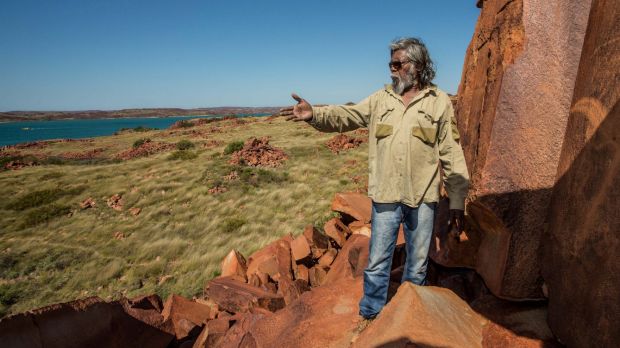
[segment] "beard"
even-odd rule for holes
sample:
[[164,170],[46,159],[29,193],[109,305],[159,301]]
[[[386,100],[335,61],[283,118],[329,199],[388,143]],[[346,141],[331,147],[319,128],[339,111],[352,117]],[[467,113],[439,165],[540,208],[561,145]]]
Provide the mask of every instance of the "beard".
[[395,93],[400,94],[414,86],[418,84],[418,81],[415,75],[415,69],[410,69],[407,73],[404,78],[401,78],[397,75],[391,75],[392,81],[392,87]]

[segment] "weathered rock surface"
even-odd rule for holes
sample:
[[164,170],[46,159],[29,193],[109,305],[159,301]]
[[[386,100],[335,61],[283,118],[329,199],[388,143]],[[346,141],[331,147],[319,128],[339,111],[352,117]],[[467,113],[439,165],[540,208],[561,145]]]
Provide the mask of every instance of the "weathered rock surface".
[[[590,1],[530,0],[489,0],[483,2],[475,32],[467,52],[457,103],[458,126],[472,182],[468,208],[473,224],[467,232],[471,240],[462,244],[477,251],[475,257],[455,258],[458,252],[449,252],[449,256],[437,257],[433,250],[431,255],[435,261],[444,265],[473,267],[480,273],[493,293],[506,299],[542,298],[539,253],[540,240],[555,178],[572,93],[589,10]],[[446,233],[439,233],[438,238],[446,238]],[[479,245],[466,245],[475,242]]]
[[239,251],[235,250],[231,250],[224,259],[221,264],[221,276],[237,276],[244,281],[247,281],[247,274],[246,276],[247,268],[247,262],[245,258]]
[[356,326],[356,320],[358,316],[358,303],[362,294],[362,279],[359,277],[355,279],[345,279],[335,284],[325,285],[302,294],[298,300],[270,316],[265,317],[251,325],[243,335],[244,339],[255,344],[248,347],[348,347]]
[[405,347],[410,346],[419,347],[452,347],[456,348],[465,347],[482,347],[482,334],[483,328],[487,321],[475,312],[461,299],[450,290],[429,286],[418,286],[406,281],[399,288],[396,294],[367,329],[363,331],[351,347]]
[[263,272],[267,274],[277,282],[282,276],[292,280],[291,259],[291,249],[290,244],[293,239],[289,235],[273,242],[251,255],[248,259],[247,277],[258,272]]
[[283,297],[242,282],[233,277],[220,277],[214,279],[209,282],[204,290],[206,297],[217,303],[219,307],[233,313],[249,311],[251,308],[260,307],[271,311],[275,311],[284,307],[285,303]]
[[195,338],[199,333],[204,322],[210,319],[214,319],[216,313],[213,313],[210,307],[174,294],[166,300],[162,314],[164,320],[171,322],[177,339],[182,339],[188,336],[193,335]]
[[331,208],[332,210],[351,217],[355,220],[364,222],[365,223],[369,223],[371,219],[371,205],[372,203],[370,198],[363,194],[357,193],[350,192],[346,193],[337,193],[332,202]]
[[620,0],[593,0],[591,11],[558,171],[548,221],[549,229],[544,239],[541,253],[543,274],[549,293],[549,325],[558,338],[569,347],[616,347],[620,346],[620,176],[620,143],[618,138],[620,127]]

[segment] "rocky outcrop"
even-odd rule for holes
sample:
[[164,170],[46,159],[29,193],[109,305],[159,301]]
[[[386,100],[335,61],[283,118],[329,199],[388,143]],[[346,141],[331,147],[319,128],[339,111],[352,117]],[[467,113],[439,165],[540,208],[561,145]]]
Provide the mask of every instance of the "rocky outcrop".
[[288,155],[281,149],[269,145],[269,140],[267,136],[259,139],[253,138],[246,140],[242,149],[233,153],[229,162],[230,164],[239,165],[246,165],[254,167],[260,166],[263,167],[279,167],[284,161],[288,159]]
[[554,333],[569,347],[620,347],[620,216],[618,206],[620,199],[620,143],[618,136],[620,125],[620,22],[620,0],[593,0],[592,6],[563,146],[548,221],[549,230],[545,236],[541,252],[543,276],[548,289],[549,301],[549,323]]
[[448,266],[463,266],[475,268],[495,295],[510,299],[543,298],[538,251],[553,187],[588,15],[590,1],[530,0],[488,0],[481,3],[482,9],[472,40],[468,48],[458,95],[457,110],[458,124],[466,159],[472,180],[468,201],[469,228],[466,232],[469,240],[452,244],[446,232],[438,231],[431,255],[436,262]]
[[[174,337],[171,333],[165,331],[160,327],[153,326],[162,324],[161,315],[155,310],[143,309],[141,313],[135,311],[131,312],[134,316],[127,313],[120,302],[113,302],[109,303],[95,297],[50,306],[5,318],[0,321],[0,346],[16,348],[47,347],[126,347],[130,346],[147,347],[167,347]],[[139,320],[150,316],[148,314],[159,318],[146,321]],[[135,307],[128,303],[127,308]]]

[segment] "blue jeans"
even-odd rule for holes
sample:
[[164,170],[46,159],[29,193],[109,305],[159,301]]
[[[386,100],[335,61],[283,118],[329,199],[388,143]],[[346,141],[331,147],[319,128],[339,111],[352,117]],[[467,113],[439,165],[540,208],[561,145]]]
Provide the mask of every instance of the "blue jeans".
[[413,208],[401,203],[377,203],[373,202],[372,207],[371,233],[368,265],[364,272],[364,295],[360,303],[360,314],[365,318],[374,318],[386,304],[392,260],[400,224],[403,223],[406,243],[406,260],[403,275],[401,282],[407,281],[424,286],[428,261],[427,257],[432,234],[436,203],[422,203],[418,208]]

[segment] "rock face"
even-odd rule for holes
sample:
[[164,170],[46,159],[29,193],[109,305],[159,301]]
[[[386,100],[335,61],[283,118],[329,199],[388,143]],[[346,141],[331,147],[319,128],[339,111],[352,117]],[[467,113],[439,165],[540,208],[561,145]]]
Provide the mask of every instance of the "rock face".
[[[461,83],[458,93],[457,114],[462,144],[472,180],[469,196],[468,212],[471,224],[467,232],[468,241],[453,245],[452,249],[468,248],[476,253],[432,248],[431,257],[438,263],[448,266],[463,266],[475,268],[495,295],[510,299],[542,298],[542,293],[538,251],[556,172],[591,1],[535,0],[489,0],[481,3],[482,9],[474,34],[466,55]],[[446,233],[438,233],[436,237],[445,239]]]
[[405,281],[398,289],[396,294],[371,325],[361,334],[352,347],[419,347],[482,347],[482,332],[487,320],[476,313],[461,299],[451,291],[446,289],[428,286],[418,286]]
[[0,322],[0,346],[14,348],[25,347],[127,347],[131,346],[144,347],[167,347],[175,336],[147,324],[127,314],[118,302],[107,303],[95,297],[74,301],[68,303],[58,304],[4,318]]
[[543,275],[549,291],[549,325],[558,338],[569,347],[620,347],[620,216],[618,206],[620,199],[620,144],[618,137],[620,126],[620,46],[617,41],[620,36],[620,0],[593,0],[591,11],[558,171],[558,181],[554,189],[549,218],[549,230],[543,241],[542,253]]

